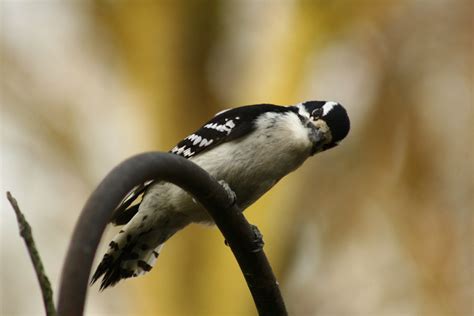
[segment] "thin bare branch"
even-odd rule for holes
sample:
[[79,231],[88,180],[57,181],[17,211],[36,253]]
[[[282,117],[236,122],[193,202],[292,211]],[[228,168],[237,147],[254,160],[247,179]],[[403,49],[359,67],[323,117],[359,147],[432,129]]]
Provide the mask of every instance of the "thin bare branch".
[[10,191],[6,193],[7,197],[16,215],[20,234],[24,240],[35,271],[37,276],[42,294],[46,315],[50,316],[57,315],[53,301],[53,293],[50,282],[46,274],[38,251],[34,241],[31,228],[25,217],[21,211],[15,198],[11,195]]

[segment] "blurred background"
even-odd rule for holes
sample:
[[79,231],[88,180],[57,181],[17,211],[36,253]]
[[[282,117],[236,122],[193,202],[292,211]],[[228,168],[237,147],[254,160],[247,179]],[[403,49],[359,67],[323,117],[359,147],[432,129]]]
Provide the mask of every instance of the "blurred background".
[[[337,100],[346,106],[352,121],[352,131],[341,146],[309,160],[246,211],[247,218],[261,229],[266,243],[265,249],[279,280],[291,315],[365,316],[390,315],[473,316],[474,282],[474,219],[473,2],[469,0],[367,0],[345,1],[302,0],[258,1],[113,1],[2,0],[0,4],[1,32],[0,75],[1,85],[1,315],[43,315],[43,308],[37,280],[17,228],[14,214],[3,195],[8,189],[14,194],[31,225],[53,287],[57,291],[61,268],[73,226],[88,195],[111,168],[129,156],[149,150],[167,151],[218,111],[230,107],[256,103],[293,104],[306,100]],[[99,294],[97,285],[89,290],[86,315],[256,315],[252,299],[235,261],[217,229],[193,225],[169,240],[154,270],[144,277],[131,279]],[[109,228],[99,250],[100,257],[116,229]]]

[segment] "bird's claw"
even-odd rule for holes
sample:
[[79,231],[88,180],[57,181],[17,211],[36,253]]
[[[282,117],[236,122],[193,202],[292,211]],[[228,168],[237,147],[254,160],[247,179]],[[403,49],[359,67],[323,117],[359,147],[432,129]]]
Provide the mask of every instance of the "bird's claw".
[[262,250],[264,245],[263,235],[262,234],[259,230],[257,226],[250,224],[252,230],[254,234],[254,244],[256,248],[251,251],[254,252],[258,252]]
[[218,183],[223,187],[226,192],[228,197],[231,202],[230,201],[230,206],[233,206],[235,203],[236,205],[237,197],[234,191],[232,190],[228,184],[228,183],[223,180],[219,180]]
[[[264,245],[263,235],[262,234],[259,230],[257,226],[250,224],[251,229],[254,235],[253,244],[256,247],[250,251],[254,252],[258,252],[262,250]],[[228,241],[226,240],[224,240],[224,242],[226,246],[230,246]]]

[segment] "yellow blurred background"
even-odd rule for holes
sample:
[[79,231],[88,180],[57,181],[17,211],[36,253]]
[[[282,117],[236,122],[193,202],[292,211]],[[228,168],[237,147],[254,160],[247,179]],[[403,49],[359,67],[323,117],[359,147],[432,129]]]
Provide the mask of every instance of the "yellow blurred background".
[[[232,1],[202,0],[118,1],[1,0],[0,4],[1,32],[1,192],[12,191],[30,223],[55,291],[72,228],[88,195],[108,171],[119,162],[136,153],[153,150],[167,151],[218,111],[229,107],[259,103],[292,104],[311,99],[340,101],[347,108],[353,127],[347,139],[337,148],[314,157],[280,183],[244,213],[264,234],[266,252],[279,279],[290,315],[358,316],[397,315],[459,316],[473,315],[474,283],[474,219],[473,2],[469,0],[378,0],[330,1],[318,0]],[[166,245],[155,268],[144,277],[129,280],[99,294],[97,285],[89,289],[86,315],[256,315],[255,308],[236,263],[217,229],[193,225],[175,236]],[[1,197],[1,315],[43,315],[43,308],[37,282],[9,204]],[[105,245],[116,230],[109,228],[99,251],[102,255]]]

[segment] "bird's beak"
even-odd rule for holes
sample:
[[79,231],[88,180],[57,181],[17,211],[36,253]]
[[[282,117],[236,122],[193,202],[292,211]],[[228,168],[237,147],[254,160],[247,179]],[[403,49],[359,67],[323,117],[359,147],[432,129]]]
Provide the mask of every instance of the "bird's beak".
[[331,133],[327,125],[325,123],[323,124],[314,124],[316,125],[311,124],[311,129],[309,137],[313,145],[311,151],[311,155],[313,155],[322,151],[325,150],[325,146],[330,143],[330,142],[332,138]]

